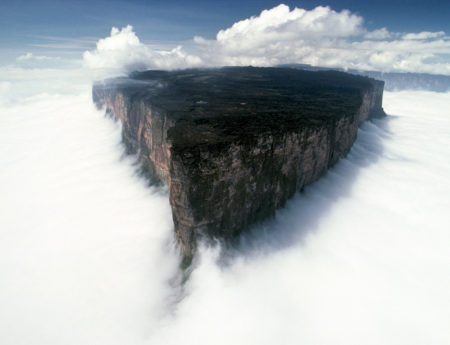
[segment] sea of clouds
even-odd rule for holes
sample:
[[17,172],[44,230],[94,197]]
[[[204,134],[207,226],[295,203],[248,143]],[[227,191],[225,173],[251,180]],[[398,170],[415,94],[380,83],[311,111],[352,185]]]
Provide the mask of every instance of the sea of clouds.
[[[98,42],[96,49],[85,53],[83,61],[75,61],[68,67],[19,65],[34,58],[27,54],[14,66],[0,66],[0,73],[0,341],[1,345],[122,344],[335,344],[399,345],[448,344],[450,317],[450,197],[450,94],[422,91],[385,92],[384,107],[389,117],[362,124],[352,151],[321,179],[298,194],[272,219],[246,233],[234,249],[202,246],[187,282],[179,268],[180,258],[174,245],[172,221],[167,189],[152,187],[139,174],[135,157],[126,156],[120,139],[120,126],[94,107],[90,94],[91,80],[112,73],[123,73],[140,62],[142,68],[161,67],[155,61],[176,61],[164,67],[183,67],[200,63],[179,47],[161,58],[158,51],[149,61],[148,49],[127,26]],[[265,18],[302,27],[309,16],[326,13],[338,23],[347,20],[351,24],[350,33],[363,31],[360,18],[347,12],[336,13],[322,8],[315,11],[291,10],[279,7],[219,32],[217,41],[226,41],[243,32],[251,33],[258,27],[267,31]],[[323,26],[304,27],[310,37]],[[109,42],[125,37],[122,48]],[[350,34],[343,28],[334,32],[340,37]],[[404,39],[422,41],[424,33]],[[285,29],[282,34],[289,38],[292,32]],[[377,33],[378,40],[389,33]],[[123,54],[122,49],[129,51],[129,59]],[[240,47],[233,50],[238,57]]]

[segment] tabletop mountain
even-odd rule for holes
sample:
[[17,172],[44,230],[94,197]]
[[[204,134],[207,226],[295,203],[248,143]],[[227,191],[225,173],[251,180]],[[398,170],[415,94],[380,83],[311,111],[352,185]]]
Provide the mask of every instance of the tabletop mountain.
[[217,69],[197,69],[174,71],[156,71],[136,72],[125,78],[116,78],[97,83],[93,86],[93,99],[99,108],[106,107],[106,112],[122,122],[123,141],[130,152],[138,153],[144,167],[152,177],[168,185],[176,237],[186,257],[194,255],[198,235],[228,239],[234,237],[250,225],[274,215],[276,209],[284,206],[287,200],[306,185],[318,179],[330,167],[347,154],[356,138],[358,125],[371,117],[385,115],[382,108],[383,82],[368,78],[335,71],[309,71],[287,68],[228,67]]

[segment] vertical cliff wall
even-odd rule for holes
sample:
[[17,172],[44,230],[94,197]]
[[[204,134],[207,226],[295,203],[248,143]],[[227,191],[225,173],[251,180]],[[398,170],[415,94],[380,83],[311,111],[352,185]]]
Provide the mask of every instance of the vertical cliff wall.
[[168,184],[169,170],[170,151],[167,139],[167,130],[175,124],[164,112],[156,108],[145,96],[148,85],[142,84],[136,84],[124,79],[109,83],[96,84],[93,89],[93,99],[98,108],[105,107],[106,113],[122,123],[122,139],[129,153],[138,154],[141,162],[150,175],[159,181]]
[[95,85],[93,89],[93,101],[122,123],[123,140],[130,152],[138,153],[143,165],[154,177],[168,184],[176,236],[186,256],[193,256],[198,235],[203,235],[231,239],[250,225],[273,215],[277,208],[283,207],[289,198],[325,173],[327,169],[347,154],[356,138],[358,124],[372,117],[385,115],[382,109],[383,83],[372,79],[357,77],[335,72],[310,72],[296,71],[294,79],[286,69],[237,69],[225,70],[174,72],[149,72],[135,75],[133,79],[117,80]]

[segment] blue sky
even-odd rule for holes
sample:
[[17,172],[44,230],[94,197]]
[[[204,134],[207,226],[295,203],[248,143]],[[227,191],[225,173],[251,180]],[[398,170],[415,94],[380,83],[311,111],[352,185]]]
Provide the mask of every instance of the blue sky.
[[386,27],[391,31],[405,32],[442,31],[450,32],[450,2],[441,0],[380,0],[371,2],[358,0],[296,1],[247,0],[243,1],[235,0],[214,2],[205,0],[189,1],[172,0],[160,1],[130,0],[126,1],[114,0],[69,1],[49,0],[2,0],[0,4],[0,37],[2,45],[15,46],[38,42],[40,37],[50,36],[77,37],[101,37],[108,33],[112,26],[120,27],[130,24],[134,26],[141,39],[172,41],[189,39],[196,35],[213,38],[217,31],[230,26],[236,21],[258,14],[263,10],[284,3],[292,8],[296,7],[311,9],[319,5],[328,6],[337,11],[348,8],[351,12],[361,15],[365,20],[365,26],[371,29]]
[[[319,6],[329,6],[337,12],[347,9],[364,20],[362,25],[367,32],[385,27],[391,33],[445,32],[446,36],[450,33],[449,17],[450,9],[450,1],[436,0],[421,1],[415,0],[380,0],[375,2],[348,0],[310,1],[233,0],[225,2],[180,0],[153,1],[137,0],[74,0],[70,1],[50,0],[1,0],[0,5],[0,40],[1,50],[0,63],[11,63],[19,56],[31,52],[36,56],[42,55],[47,56],[70,57],[81,56],[82,51],[94,49],[98,39],[108,36],[112,27],[122,28],[129,24],[142,42],[158,47],[173,47],[180,44],[186,47],[194,36],[201,36],[212,41],[219,30],[230,28],[235,22],[258,15],[265,9],[271,9],[283,2],[292,9],[296,7],[311,10]],[[439,57],[439,52],[434,52],[432,59]]]

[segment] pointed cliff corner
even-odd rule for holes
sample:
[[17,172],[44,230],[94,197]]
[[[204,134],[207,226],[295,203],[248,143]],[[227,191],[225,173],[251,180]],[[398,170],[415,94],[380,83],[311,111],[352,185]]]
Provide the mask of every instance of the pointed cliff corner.
[[169,186],[171,204],[176,238],[185,256],[190,259],[194,253],[199,235],[229,239],[237,235],[248,226],[274,215],[276,209],[284,206],[287,200],[306,185],[318,179],[331,166],[347,154],[356,138],[358,125],[368,119],[385,115],[382,106],[384,82],[368,78],[335,71],[308,71],[286,68],[227,67],[219,69],[135,72],[127,78],[112,79],[93,85],[93,100],[99,108],[106,107],[106,112],[122,122],[123,140],[129,152],[139,153],[142,164],[151,175]]

